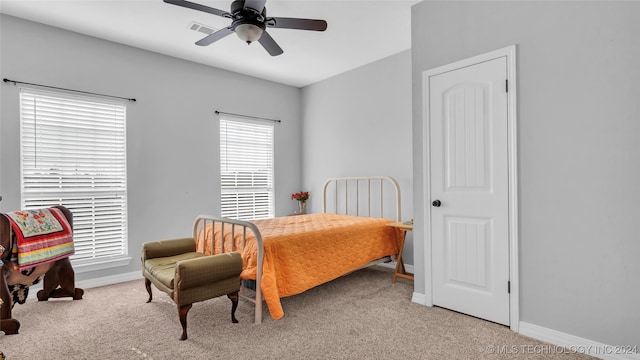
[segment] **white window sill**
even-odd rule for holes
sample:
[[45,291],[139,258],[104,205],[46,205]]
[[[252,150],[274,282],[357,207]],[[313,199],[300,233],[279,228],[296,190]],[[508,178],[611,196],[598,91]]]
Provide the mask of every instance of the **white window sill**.
[[85,260],[71,261],[74,269],[75,273],[82,273],[95,271],[110,268],[125,266],[129,264],[132,258],[128,256],[121,256],[119,257],[111,258],[107,259],[93,260]]

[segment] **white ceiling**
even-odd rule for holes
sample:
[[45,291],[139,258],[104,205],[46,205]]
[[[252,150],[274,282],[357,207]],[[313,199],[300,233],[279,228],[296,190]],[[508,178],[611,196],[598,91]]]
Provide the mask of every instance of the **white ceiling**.
[[[219,29],[230,25],[230,19],[165,3],[160,0],[0,0],[0,12],[22,18],[144,49],[265,79],[299,87],[305,86],[408,49],[411,45],[410,8],[417,0],[352,0],[344,1],[322,0],[266,0],[267,17],[293,17],[323,19],[328,22],[328,29],[324,32],[269,28],[268,31],[285,52],[272,58],[259,43],[245,44],[233,34],[204,48],[193,44],[206,35],[188,28],[192,22]],[[231,1],[191,0],[198,3],[229,12]]]

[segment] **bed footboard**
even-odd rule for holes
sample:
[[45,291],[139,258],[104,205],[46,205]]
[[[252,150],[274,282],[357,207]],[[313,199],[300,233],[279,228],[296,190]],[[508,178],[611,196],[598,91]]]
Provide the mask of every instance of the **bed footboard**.
[[[216,217],[209,215],[199,215],[194,222],[193,233],[193,239],[199,239],[200,234],[206,234],[207,228],[214,229],[219,226],[220,232],[220,236],[213,236],[213,229],[212,236],[203,236],[214,253],[212,254],[231,252],[242,252],[246,244],[247,236],[251,233],[255,236],[257,252],[257,262],[255,286],[255,291],[244,285],[247,280],[242,280],[242,284],[239,296],[255,304],[255,324],[260,324],[262,321],[262,300],[261,283],[263,264],[264,251],[262,235],[256,226],[252,223],[245,221],[233,219]],[[232,239],[240,238],[239,243],[233,240],[227,243],[223,240],[228,236]]]

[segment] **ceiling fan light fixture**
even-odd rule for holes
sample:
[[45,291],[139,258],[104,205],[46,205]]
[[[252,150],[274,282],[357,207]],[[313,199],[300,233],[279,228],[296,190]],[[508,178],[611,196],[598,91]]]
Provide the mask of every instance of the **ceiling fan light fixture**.
[[[298,18],[277,17],[267,18],[266,0],[233,0],[229,12],[185,0],[164,0],[166,3],[204,12],[222,17],[233,21],[230,26],[218,30],[194,43],[199,46],[207,46],[235,32],[238,37],[248,44],[258,40],[264,49],[272,56],[282,55],[283,51],[277,43],[266,30],[267,27],[273,28],[324,31],[328,28],[325,20]],[[192,29],[197,30],[192,25]]]
[[235,27],[235,31],[238,37],[242,40],[248,43],[259,40],[263,33],[264,29],[256,25],[249,23],[241,24]]

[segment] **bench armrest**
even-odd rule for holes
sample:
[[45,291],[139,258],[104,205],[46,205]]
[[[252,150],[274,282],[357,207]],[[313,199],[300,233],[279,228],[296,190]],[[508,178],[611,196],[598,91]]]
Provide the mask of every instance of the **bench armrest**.
[[180,238],[178,239],[174,239],[148,242],[143,245],[141,255],[142,262],[144,265],[145,260],[162,257],[168,257],[190,252],[196,252],[196,244],[194,238]]
[[176,289],[186,289],[230,278],[237,277],[239,282],[243,264],[241,256],[239,252],[227,253],[179,261],[176,265],[175,283]]

